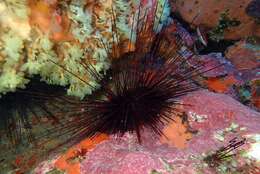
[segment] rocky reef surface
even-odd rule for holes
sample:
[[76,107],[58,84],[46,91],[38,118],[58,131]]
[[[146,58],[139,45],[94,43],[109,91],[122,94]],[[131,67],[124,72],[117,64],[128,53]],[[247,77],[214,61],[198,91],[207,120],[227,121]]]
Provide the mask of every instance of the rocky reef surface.
[[[171,18],[172,22],[169,28],[169,35],[176,31],[189,48],[197,54],[197,59],[190,62],[195,67],[197,62],[210,62],[207,67],[214,67],[223,63],[221,67],[205,73],[198,79],[204,89],[192,93],[179,99],[184,104],[182,108],[183,114],[177,116],[173,115],[175,122],[171,122],[162,129],[166,137],[155,136],[150,130],[144,129],[142,135],[142,144],[137,143],[135,135],[128,134],[120,138],[103,134],[92,139],[87,139],[52,159],[43,162],[36,167],[33,173],[42,174],[59,174],[63,173],[74,174],[102,174],[116,174],[120,173],[129,174],[227,174],[260,174],[260,160],[259,156],[260,142],[260,21],[259,11],[260,2],[256,0],[189,0],[171,0]],[[112,1],[61,1],[50,0],[26,1],[4,0],[0,4],[0,95],[15,90],[20,87],[25,87],[31,76],[38,74],[49,84],[56,84],[68,87],[68,94],[81,97],[92,92],[89,88],[60,68],[47,61],[50,58],[79,75],[87,74],[81,66],[82,61],[86,63],[96,61],[95,68],[100,72],[106,71],[110,67],[109,57],[97,40],[103,38],[113,49],[109,15]],[[114,4],[118,14],[118,21],[120,35],[122,42],[130,39],[131,20],[129,15],[137,9],[137,1],[129,1],[115,0]],[[29,168],[34,159],[24,162],[18,156],[14,164],[17,173],[25,166]],[[98,88],[98,84],[89,77],[85,77]],[[189,56],[189,52],[181,50],[181,54]],[[156,1],[143,0],[142,3],[147,3]],[[164,1],[157,0],[162,7]],[[165,18],[170,15],[167,11]],[[85,48],[89,49],[85,55]]]
[[[211,30],[211,34],[212,38],[219,39],[223,38],[228,39],[236,40],[237,39],[242,39],[246,37],[254,35],[260,37],[259,16],[259,1],[255,0],[232,0],[228,1],[222,0],[214,1],[216,0],[193,0],[189,1],[181,0],[172,0],[172,7],[174,11],[180,14],[183,19],[194,26],[198,26],[207,28]],[[236,26],[235,20],[239,22]]]
[[[37,168],[35,172],[40,174],[48,166],[50,171],[65,172],[72,174],[76,173],[93,174],[99,173],[114,174],[118,173],[135,174],[170,174],[174,173],[181,174],[185,173],[189,174],[200,173],[205,173],[212,174],[219,173],[223,174],[230,173],[250,173],[257,174],[260,170],[258,166],[260,161],[258,152],[259,148],[259,136],[260,129],[259,125],[260,117],[259,113],[247,107],[230,97],[224,94],[218,94],[204,90],[191,93],[180,100],[186,105],[183,109],[186,116],[185,124],[181,124],[182,120],[178,119],[174,122],[169,123],[163,130],[167,138],[156,136],[148,130],[144,130],[142,134],[143,144],[138,144],[134,135],[127,134],[119,139],[113,136],[105,138],[102,134],[103,140],[93,148],[89,146],[84,142],[73,148],[74,153],[68,153],[58,158],[51,162],[46,162]],[[223,147],[229,147],[222,151],[220,155],[232,155],[228,158],[217,158],[211,157],[219,150]],[[229,145],[231,140],[237,143],[242,142],[241,146],[229,151],[233,147]],[[86,148],[82,156],[74,152],[85,149],[82,147]],[[68,160],[72,157],[79,158],[74,161]],[[211,160],[206,160],[210,157],[214,158]],[[242,141],[246,138],[245,142]]]

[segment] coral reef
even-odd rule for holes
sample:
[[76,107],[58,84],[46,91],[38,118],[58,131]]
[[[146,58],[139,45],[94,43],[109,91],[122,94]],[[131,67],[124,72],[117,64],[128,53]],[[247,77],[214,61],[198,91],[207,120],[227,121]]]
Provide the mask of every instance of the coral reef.
[[[0,95],[20,87],[24,88],[32,75],[39,74],[46,83],[68,86],[68,94],[83,98],[87,94],[91,94],[94,89],[100,86],[89,73],[84,66],[92,65],[97,72],[104,73],[110,66],[110,57],[107,53],[106,49],[110,50],[117,44],[124,45],[123,42],[132,39],[130,35],[133,15],[137,16],[136,13],[141,2],[137,1],[110,0],[106,1],[101,0],[97,1],[79,1],[75,0],[69,1],[41,1],[25,0],[21,1],[15,0],[5,0],[0,3],[0,24],[1,28],[0,33]],[[154,25],[156,30],[160,30],[162,23],[166,23],[170,10],[167,0],[159,0],[156,12],[156,20]],[[142,9],[151,8],[158,1],[153,1],[152,4],[146,3],[142,3]],[[75,75],[80,77],[90,84],[92,88],[82,83]],[[61,66],[59,67],[51,62],[55,62]],[[116,26],[116,35],[114,28]],[[115,38],[118,42],[114,42]]]
[[[33,172],[39,174],[59,174],[63,173],[72,174],[88,173],[163,174],[192,174],[196,173],[215,174],[252,174],[260,173],[259,163],[260,129],[259,125],[260,119],[260,82],[259,66],[260,54],[259,0],[189,0],[171,0],[171,10],[167,0],[90,0],[86,1],[72,0],[1,0],[0,5],[0,95],[2,100],[18,88],[25,88],[29,90],[34,75],[38,76],[53,89],[54,85],[65,86],[68,94],[82,98],[86,95],[92,93],[100,84],[87,69],[93,67],[102,76],[113,68],[110,63],[120,58],[128,51],[134,51],[137,34],[131,30],[136,27],[137,18],[145,19],[146,14],[150,9],[151,13],[147,15],[148,24],[151,16],[156,16],[153,28],[155,33],[160,31],[163,23],[171,23],[165,31],[167,38],[172,43],[178,36],[185,45],[175,51],[188,60],[189,65],[194,68],[202,64],[200,73],[212,68],[195,79],[195,83],[207,89],[194,92],[180,98],[181,106],[177,108],[183,112],[178,115],[172,114],[173,120],[161,129],[165,136],[159,136],[145,128],[141,132],[142,144],[137,143],[135,134],[127,133],[121,137],[113,135],[102,134],[91,139],[87,138],[78,144],[71,147],[67,146],[58,151],[67,151],[57,156],[48,156],[48,160],[41,162]],[[87,123],[79,127],[74,122],[82,117],[73,117],[58,113],[57,118],[70,120],[72,124],[67,126],[59,125],[62,133],[56,131],[54,136],[49,136],[45,129],[56,130],[52,121],[42,117],[38,120],[30,120],[34,126],[33,133],[40,137],[37,141],[36,146],[17,149],[19,156],[10,155],[8,143],[0,129],[0,164],[1,172],[8,172],[21,173],[32,169],[42,160],[39,154],[50,155],[47,151],[72,137],[75,133],[69,131],[83,128]],[[171,11],[179,14],[181,18],[169,18]],[[92,86],[83,84],[81,78]],[[76,112],[64,106],[69,112]],[[195,57],[192,51],[198,53]],[[18,122],[18,129],[22,124]],[[10,131],[16,132],[10,127]]]

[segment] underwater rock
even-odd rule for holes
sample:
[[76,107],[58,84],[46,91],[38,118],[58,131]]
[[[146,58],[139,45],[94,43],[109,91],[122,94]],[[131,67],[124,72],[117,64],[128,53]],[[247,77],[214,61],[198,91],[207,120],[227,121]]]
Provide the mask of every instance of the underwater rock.
[[260,112],[260,78],[259,78],[256,80],[252,81],[252,92],[253,90],[252,95],[252,102],[259,110]]
[[207,121],[203,122],[191,122],[193,128],[205,131],[204,127],[208,130],[212,130],[223,127],[228,125],[232,122],[235,122],[243,127],[247,127],[247,131],[251,133],[260,133],[260,128],[258,125],[258,121],[260,118],[260,113],[250,109],[232,98],[226,95],[222,94],[218,94],[202,90],[193,93],[183,98],[184,103],[191,104],[191,106],[187,106],[185,110],[189,110],[198,114],[208,115]]
[[246,9],[248,5],[252,0],[228,0],[230,1],[222,0],[192,0],[188,1],[182,0],[172,1],[172,9],[181,15],[182,18],[189,23],[192,23],[193,26],[204,26],[212,29],[214,28],[220,28],[222,27],[217,27],[220,19],[221,14],[228,10],[228,17],[231,19],[235,19],[240,22],[240,25],[233,27],[231,26],[225,29],[223,37],[226,39],[230,39],[234,40],[244,38],[248,36],[255,35],[260,36],[259,26],[256,22],[254,18],[251,17],[246,14]]
[[[107,173],[107,174],[112,173],[116,174],[117,173],[122,173],[124,170],[124,173],[131,174],[141,174],[149,173],[154,169],[162,169],[163,165],[162,167],[160,160],[154,155],[146,151],[133,151],[123,148],[127,146],[127,142],[123,142],[125,143],[115,145],[116,144],[110,143],[103,143],[99,149],[105,155],[103,159],[99,158],[103,155],[97,154],[96,158],[94,158],[94,154],[87,156],[86,161],[84,161],[82,166],[81,167],[81,172],[82,174]],[[100,164],[104,164],[104,167],[101,167]],[[90,161],[95,161],[98,163],[92,162]]]
[[[143,144],[140,146],[132,135],[126,135],[121,138],[112,137],[108,140],[101,143],[92,150],[86,153],[85,159],[81,163],[81,173],[102,173],[113,174],[120,173],[131,174],[133,173],[138,174],[158,172],[164,174],[174,173],[181,174],[185,173],[189,174],[193,174],[198,171],[211,174],[215,173],[215,168],[205,167],[204,161],[201,161],[202,154],[217,149],[234,137],[246,137],[260,133],[260,128],[258,124],[260,120],[260,113],[252,110],[226,95],[209,92],[205,90],[194,92],[189,95],[185,96],[182,100],[185,105],[185,111],[188,115],[190,126],[194,129],[198,131],[187,143],[186,149],[177,149],[166,144],[162,144],[158,138],[154,137],[152,133],[148,130],[144,130],[143,137]],[[243,149],[249,152],[250,142],[249,140]],[[241,157],[243,161],[247,157]],[[238,170],[234,166],[233,170]],[[234,156],[234,161],[237,160]],[[238,164],[237,168],[241,167]]]
[[242,77],[244,81],[255,81],[260,79],[260,73],[259,75],[260,69],[260,68],[258,68],[251,70],[247,70],[241,71],[241,79]]
[[260,109],[260,104],[259,100],[260,96],[260,79],[258,76],[258,79],[251,80],[247,81],[247,83],[235,87],[237,97],[240,102],[255,109],[259,111]]
[[[258,124],[260,120],[260,113],[253,110],[226,95],[213,93],[206,90],[199,91],[190,93],[190,94],[181,98],[181,101],[185,104],[183,110],[186,114],[190,129],[196,130],[190,139],[186,141],[186,147],[181,149],[177,148],[174,144],[168,144],[163,141],[148,129],[144,129],[142,135],[142,144],[138,144],[137,140],[135,135],[128,133],[121,137],[110,136],[110,139],[105,138],[97,144],[96,140],[92,139],[90,140],[86,139],[85,145],[77,145],[73,147],[78,151],[83,147],[88,148],[78,160],[71,161],[71,156],[61,155],[61,165],[53,165],[52,161],[42,163],[35,171],[39,174],[45,174],[46,170],[53,171],[66,171],[70,174],[80,173],[83,174],[96,174],[100,173],[113,174],[123,173],[126,174],[142,174],[146,173],[151,174],[173,174],[171,173],[181,174],[185,173],[190,174],[198,173],[213,174],[217,173],[222,174],[226,174],[228,170],[236,171],[240,174],[240,170],[245,168],[252,170],[246,165],[255,166],[252,161],[256,160],[259,164],[260,158],[253,152],[259,147],[260,139],[258,138],[260,134],[260,128]],[[218,161],[222,164],[212,167],[204,160],[207,155],[230,143],[230,140],[241,139],[246,138],[246,142],[234,152],[237,156],[233,156],[230,160]],[[169,136],[170,132],[164,134],[174,141],[180,141],[177,139],[173,140],[173,136]],[[69,149],[69,154],[78,154]],[[231,165],[225,162],[231,162],[237,165]],[[259,171],[257,167],[253,167],[255,171]],[[173,130],[172,134],[176,133]]]
[[[202,74],[203,77],[208,77],[206,78],[222,76],[232,73],[234,71],[234,67],[233,66],[226,58],[222,56],[222,53],[211,53],[206,55],[201,55],[198,60],[204,63],[205,63],[205,68],[204,72],[207,69],[212,69],[214,70],[212,70]],[[218,67],[214,69],[213,69],[215,67]]]
[[259,63],[260,57],[260,46],[255,45],[248,43],[245,41],[239,41],[234,45],[228,48],[225,55],[232,63],[238,70],[251,70],[256,68],[260,66],[260,61]]

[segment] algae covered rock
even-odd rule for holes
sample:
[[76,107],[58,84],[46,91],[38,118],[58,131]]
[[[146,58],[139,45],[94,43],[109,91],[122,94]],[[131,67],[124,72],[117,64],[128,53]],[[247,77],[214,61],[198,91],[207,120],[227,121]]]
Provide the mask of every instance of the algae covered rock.
[[228,39],[235,40],[248,37],[253,35],[260,36],[260,31],[258,22],[251,16],[256,16],[258,7],[257,6],[257,2],[253,0],[228,0],[230,1],[224,0],[189,0],[191,1],[183,0],[173,0],[172,3],[172,8],[181,15],[182,18],[189,23],[195,26],[203,26],[212,29],[216,28],[223,29],[220,25],[226,22],[220,19],[223,19],[223,15],[228,9],[228,15],[224,18],[239,21],[241,25],[233,26],[231,25],[223,30],[223,38]]

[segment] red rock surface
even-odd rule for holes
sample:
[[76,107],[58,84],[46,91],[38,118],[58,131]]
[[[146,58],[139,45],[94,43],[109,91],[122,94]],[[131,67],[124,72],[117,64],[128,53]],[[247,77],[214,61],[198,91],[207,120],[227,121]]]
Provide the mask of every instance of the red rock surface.
[[228,48],[228,49],[226,52],[226,58],[228,58],[238,70],[252,69],[256,68],[260,66],[260,61],[259,63],[260,57],[260,47],[255,47],[252,45],[245,42],[247,41],[242,41],[238,42],[234,45]]
[[[144,130],[142,138],[143,142],[142,146],[138,144],[134,135],[125,135],[124,137],[117,139],[113,137],[109,140],[103,142],[87,153],[85,159],[81,164],[81,173],[86,174],[99,174],[103,173],[110,174],[116,174],[120,173],[125,174],[146,174],[152,171],[153,169],[164,174],[169,174],[174,172],[174,174],[194,174],[198,170],[198,166],[203,162],[197,158],[191,158],[191,156],[199,156],[203,153],[214,150],[223,145],[224,143],[214,138],[215,131],[223,130],[231,125],[232,122],[242,127],[246,127],[246,130],[226,133],[224,142],[229,141],[231,137],[238,136],[244,137],[249,134],[260,133],[260,129],[259,125],[260,119],[260,113],[252,110],[226,95],[209,92],[205,90],[201,90],[190,94],[182,98],[182,101],[186,104],[191,104],[191,106],[185,106],[184,110],[188,115],[188,119],[192,129],[198,130],[197,134],[193,136],[191,140],[187,144],[187,148],[181,150],[175,147],[170,147],[169,145],[161,143],[159,138],[148,130]],[[205,168],[202,172],[206,174],[215,173],[211,168]]]
[[241,21],[241,25],[234,27],[228,31],[225,32],[225,39],[239,39],[244,38],[248,36],[255,35],[260,36],[260,26],[256,24],[255,19],[247,15],[245,10],[248,5],[252,0],[187,0],[178,0],[172,1],[172,5],[173,9],[177,11],[182,17],[186,22],[192,23],[196,26],[205,26],[211,28],[215,27],[218,23],[220,15],[223,12],[227,9],[229,9],[229,15],[231,19],[235,18],[240,21]]
[[256,133],[260,133],[259,121],[260,119],[260,113],[250,109],[232,98],[226,95],[222,94],[218,94],[202,91],[198,91],[188,96],[183,99],[185,103],[193,104],[194,105],[185,109],[201,115],[201,114],[209,116],[207,120],[201,123],[192,122],[192,127],[195,129],[199,129],[205,131],[205,129],[210,131],[228,126],[231,122],[235,122],[243,127],[247,127],[247,132]]

